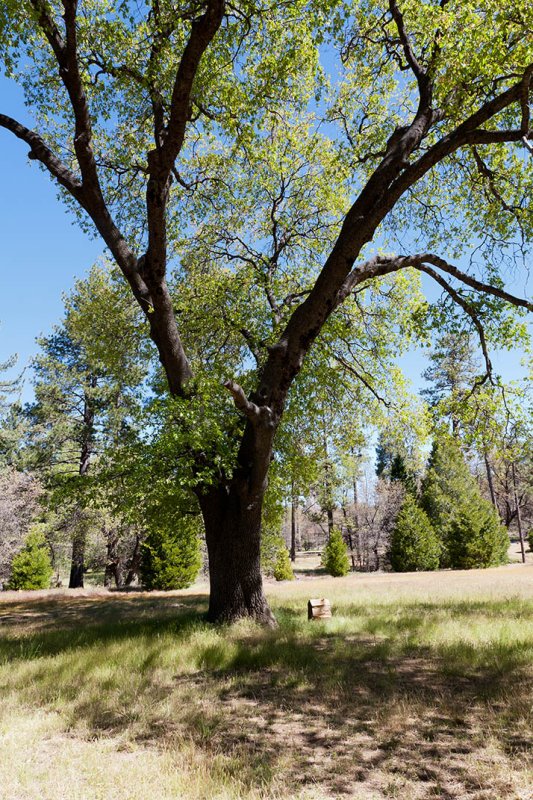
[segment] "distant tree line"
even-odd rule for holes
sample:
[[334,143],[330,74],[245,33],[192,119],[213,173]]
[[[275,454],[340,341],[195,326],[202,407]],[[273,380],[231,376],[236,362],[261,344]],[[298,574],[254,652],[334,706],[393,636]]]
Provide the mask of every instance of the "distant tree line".
[[[349,402],[362,391],[356,378],[336,367],[328,343],[314,354],[315,362],[302,371],[280,432],[263,511],[262,570],[277,580],[291,579],[297,550],[322,549],[323,566],[334,575],[378,569],[411,570],[483,567],[506,562],[509,537],[522,537],[524,554],[533,522],[533,454],[529,394],[521,387],[492,385],[482,381],[471,338],[465,331],[444,336],[431,352],[422,399],[386,378],[393,403],[385,403],[377,383],[364,421]],[[166,400],[160,365],[138,329],[143,322],[113,270],[101,263],[65,297],[65,317],[50,334],[39,339],[39,351],[32,363],[34,400],[23,408],[17,400],[17,381],[3,381],[0,433],[0,580],[5,587],[37,588],[49,584],[82,587],[87,580],[121,588],[138,582],[148,589],[172,589],[190,585],[206,561],[203,525],[196,496],[183,477],[182,465],[203,440],[213,438],[212,421],[207,417],[204,428],[191,418],[186,405]],[[376,299],[373,314],[393,317],[398,296],[393,285]],[[374,478],[371,440],[378,435]],[[389,359],[403,339],[391,337]],[[221,465],[234,454],[220,452]]]

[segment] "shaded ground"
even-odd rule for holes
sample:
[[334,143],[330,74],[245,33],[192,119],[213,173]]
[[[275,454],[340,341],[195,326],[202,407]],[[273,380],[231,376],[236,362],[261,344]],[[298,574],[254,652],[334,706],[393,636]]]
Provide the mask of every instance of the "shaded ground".
[[[351,576],[345,579],[322,578],[268,586],[281,627],[272,633],[247,624],[217,630],[198,619],[207,606],[199,587],[182,593],[159,594],[49,593],[0,595],[0,797],[18,800],[59,797],[75,782],[77,794],[85,799],[256,798],[375,798],[499,800],[532,799],[533,568],[519,566],[494,570],[439,574]],[[311,595],[331,598],[335,617],[329,622],[307,623],[304,604]]]

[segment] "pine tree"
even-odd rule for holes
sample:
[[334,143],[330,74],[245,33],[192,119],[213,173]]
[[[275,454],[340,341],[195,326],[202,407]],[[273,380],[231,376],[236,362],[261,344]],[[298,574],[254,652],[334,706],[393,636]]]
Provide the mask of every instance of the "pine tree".
[[450,331],[441,336],[430,357],[430,364],[421,376],[431,385],[427,388],[422,390],[421,394],[426,397],[431,408],[437,410],[440,418],[447,417],[451,422],[453,434],[458,435],[460,428],[461,407],[469,393],[481,369],[477,359],[472,335],[463,331]]
[[322,563],[328,573],[334,577],[346,576],[350,569],[350,563],[346,545],[341,532],[338,528],[333,528],[330,535],[327,543],[322,554]]
[[47,544],[44,533],[39,525],[35,525],[30,529],[23,548],[13,559],[10,579],[7,588],[18,590],[48,589],[53,571]]
[[421,504],[433,525],[442,546],[441,566],[456,568],[466,568],[483,567],[505,562],[508,543],[507,533],[500,525],[499,518],[490,503],[481,497],[476,481],[470,472],[457,443],[451,436],[441,434],[435,441],[422,487]]
[[387,442],[384,436],[380,435],[376,451],[376,475],[381,478],[401,483],[405,487],[406,491],[416,494],[417,488],[417,478],[416,474],[413,470],[408,468],[406,456],[397,450],[396,447]]
[[392,569],[399,572],[433,570],[438,568],[441,547],[427,514],[422,510],[413,496],[407,492],[391,536],[388,554]]

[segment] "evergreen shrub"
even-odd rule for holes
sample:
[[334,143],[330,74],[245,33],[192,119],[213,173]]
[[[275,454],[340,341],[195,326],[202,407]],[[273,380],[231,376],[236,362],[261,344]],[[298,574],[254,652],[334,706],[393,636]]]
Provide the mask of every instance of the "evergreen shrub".
[[11,575],[7,588],[17,590],[33,590],[49,588],[53,570],[49,550],[44,533],[40,525],[35,525],[29,531],[22,549],[13,559],[11,567]]
[[461,569],[483,568],[507,563],[508,557],[509,537],[506,529],[501,523],[497,514],[490,502],[479,496],[474,495],[456,508],[450,522],[446,545],[450,568]]
[[147,591],[158,590],[166,591],[185,588],[191,585],[197,576],[201,565],[200,537],[201,527],[198,520],[194,515],[175,520],[172,526],[152,524],[141,547],[140,577],[143,586]]
[[481,496],[478,486],[466,463],[458,443],[449,435],[441,434],[434,442],[428,465],[428,469],[422,485],[421,505],[427,514],[441,543],[441,566],[457,569],[466,569],[491,566],[506,563],[509,542],[507,532],[502,526],[496,511],[490,503]]
[[438,568],[441,548],[438,539],[427,515],[420,507],[415,499],[411,494],[407,493],[399,513],[394,530],[391,535],[388,555],[392,570],[400,572],[434,570]]
[[339,577],[347,575],[350,569],[350,562],[346,546],[341,532],[338,528],[333,528],[328,541],[322,554],[322,563],[327,572],[334,577]]
[[264,574],[270,577],[274,577],[278,581],[289,580],[293,580],[294,576],[288,550],[280,533],[267,530],[263,533],[261,545],[261,563]]

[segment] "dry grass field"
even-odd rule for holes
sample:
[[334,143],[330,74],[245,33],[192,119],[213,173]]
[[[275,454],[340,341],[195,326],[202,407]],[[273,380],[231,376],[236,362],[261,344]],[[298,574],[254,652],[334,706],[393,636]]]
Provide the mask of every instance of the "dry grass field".
[[[205,586],[163,594],[52,591],[0,594],[0,799],[5,800],[53,800],[66,796],[92,800],[231,800],[340,798],[422,800],[531,800],[533,796],[532,742],[533,630],[533,565],[518,565],[483,571],[311,578],[312,568],[302,562],[298,582],[268,585],[269,595],[281,626],[269,632],[247,623],[217,629],[201,621],[206,605]],[[331,621],[307,623],[305,602],[312,596],[329,596],[335,615]]]

